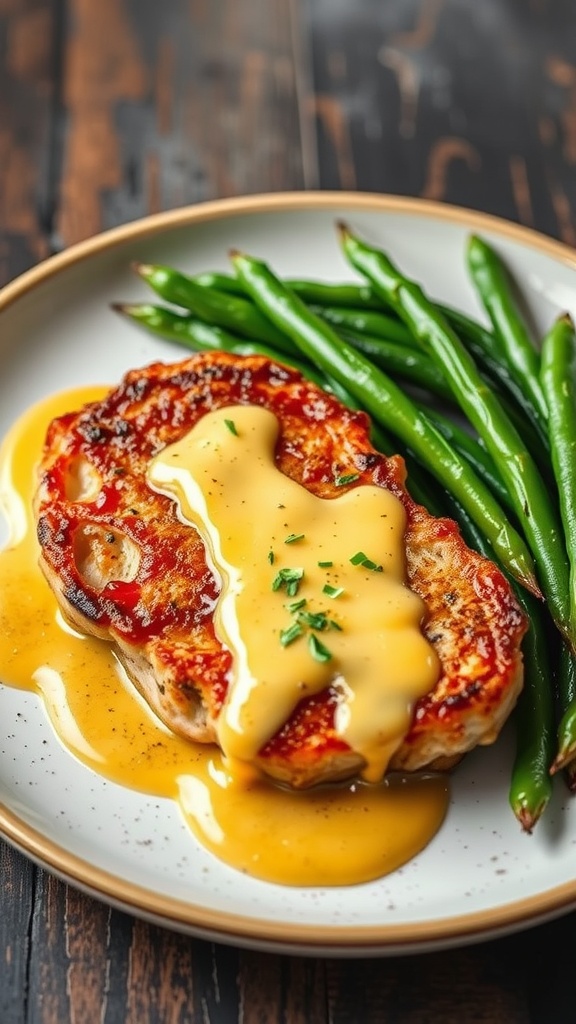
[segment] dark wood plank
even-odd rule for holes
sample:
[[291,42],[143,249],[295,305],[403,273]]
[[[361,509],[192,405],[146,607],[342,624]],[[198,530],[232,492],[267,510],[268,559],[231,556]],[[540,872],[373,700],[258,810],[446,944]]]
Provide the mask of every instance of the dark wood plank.
[[310,32],[314,67],[314,106],[317,125],[321,185],[426,197],[455,203],[513,219],[574,243],[576,222],[575,133],[576,73],[576,37],[573,5],[566,0],[525,3],[510,1],[495,5],[463,4],[456,0],[390,0],[385,5],[363,0],[351,6],[344,0],[309,0],[305,5]]
[[31,863],[4,844],[0,842],[0,878],[2,882],[0,917],[0,1019],[3,1024],[20,1024],[28,986],[28,969],[31,942],[30,933],[34,902],[35,870]]
[[294,1024],[321,1024],[326,1021],[325,966],[323,961],[242,951],[240,958],[239,982],[241,995],[241,1015],[239,1019],[245,1024],[273,1024],[278,1021]]
[[55,91],[55,5],[49,0],[0,0],[0,286],[47,255],[49,250],[45,227],[46,209],[45,202],[49,165],[51,114]]
[[303,174],[296,82],[289,5],[281,0],[274,3],[258,0],[249,4],[227,3],[186,5],[178,0],[166,0],[160,5],[150,0],[99,0],[70,0],[66,47],[68,58],[63,94],[65,138],[57,232],[64,246],[106,228],[155,211],[219,196],[303,187]]
[[[49,189],[52,112],[56,90],[56,36],[57,10],[51,0],[0,0],[0,287],[49,253],[48,209],[46,202]],[[27,1003],[31,929],[36,873],[34,866],[4,844],[0,844],[0,876],[2,880],[2,907],[0,915],[0,1020],[5,1024],[21,1024]]]

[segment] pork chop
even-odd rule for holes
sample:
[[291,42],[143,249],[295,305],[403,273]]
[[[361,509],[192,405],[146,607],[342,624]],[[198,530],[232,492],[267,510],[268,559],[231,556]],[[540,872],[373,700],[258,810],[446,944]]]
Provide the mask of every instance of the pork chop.
[[[432,691],[417,703],[411,727],[389,767],[408,771],[449,768],[474,746],[494,741],[515,703],[522,684],[521,642],[527,625],[507,581],[496,566],[466,547],[453,520],[435,518],[409,496],[403,458],[379,455],[370,442],[368,417],[350,410],[289,367],[260,357],[238,357],[223,353],[203,353],[173,364],[158,363],[131,372],[104,399],[52,421],[41,457],[35,506],[42,569],[65,616],[78,630],[111,641],[128,674],[156,714],[176,733],[196,742],[216,742],[215,727],[228,687],[232,656],[217,637],[213,622],[219,588],[198,533],[179,520],[173,500],[150,489],[145,476],[149,461],[166,446],[182,438],[206,412],[229,405],[263,405],[276,415],[281,426],[275,459],[280,470],[318,496],[329,499],[342,493],[341,477],[354,476],[353,487],[372,484],[389,489],[403,503],[407,517],[406,540],[408,585],[422,598],[428,611],[422,629],[439,657],[441,676]],[[355,775],[363,768],[362,758],[346,744],[334,726],[339,690],[331,686],[318,695],[301,700],[283,727],[260,750],[257,763],[265,773],[298,788]]]

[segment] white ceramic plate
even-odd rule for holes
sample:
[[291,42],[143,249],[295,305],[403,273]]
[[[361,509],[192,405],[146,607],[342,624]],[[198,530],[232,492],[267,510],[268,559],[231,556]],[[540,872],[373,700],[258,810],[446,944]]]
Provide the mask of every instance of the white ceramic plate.
[[[341,889],[291,889],[264,883],[234,872],[197,846],[171,802],[152,799],[107,782],[70,758],[55,737],[39,702],[30,695],[0,685],[0,828],[6,839],[48,869],[98,897],[146,918],[204,937],[281,951],[358,955],[410,952],[473,941],[532,924],[563,912],[576,905],[576,805],[558,785],[553,804],[533,836],[522,835],[506,803],[511,750],[504,736],[492,749],[477,751],[454,774],[451,808],[444,826],[425,851],[400,871],[376,883]],[[528,231],[485,216],[430,203],[369,195],[303,193],[223,201],[156,216],[101,235],[44,263],[7,287],[0,296],[0,434],[29,404],[54,391],[86,383],[114,382],[126,369],[158,359],[181,358],[182,351],[148,337],[110,311],[110,302],[143,299],[149,294],[129,270],[132,260],[169,263],[191,272],[227,268],[227,252],[231,245],[268,259],[281,275],[342,280],[352,277],[338,250],[333,225],[336,218],[345,218],[366,237],[380,243],[436,297],[480,316],[464,267],[463,246],[470,229],[480,232],[496,243],[525,286],[538,328],[544,330],[557,312],[567,309],[576,316],[576,260],[567,248]]]

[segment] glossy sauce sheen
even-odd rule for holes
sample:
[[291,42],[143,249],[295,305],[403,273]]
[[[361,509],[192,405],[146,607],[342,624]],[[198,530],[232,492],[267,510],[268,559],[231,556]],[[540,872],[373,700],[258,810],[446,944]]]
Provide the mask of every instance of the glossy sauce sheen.
[[[229,757],[250,762],[284,724],[304,695],[317,694],[333,683],[341,690],[336,721],[341,738],[366,761],[365,778],[373,782],[381,780],[389,761],[409,728],[416,700],[430,691],[438,677],[439,666],[434,650],[419,629],[425,610],[422,600],[405,585],[405,514],[401,501],[384,488],[366,485],[345,490],[338,498],[319,498],[278,470],[273,459],[280,426],[275,415],[261,406],[241,405],[206,413],[189,433],[154,457],[148,469],[148,482],[177,501],[182,519],[199,530],[222,584],[215,620],[218,636],[233,653],[233,678],[218,723],[219,744]],[[279,574],[297,572],[295,593],[289,596]],[[281,644],[282,631],[295,627],[302,631],[290,643]],[[309,641],[321,640],[322,654],[315,657],[309,648]],[[360,546],[375,568],[355,561]]]
[[103,396],[104,388],[81,389],[45,401],[24,416],[5,439],[0,459],[0,497],[10,525],[10,542],[0,556],[0,662],[3,682],[40,694],[55,730],[72,754],[102,776],[152,795],[177,800],[186,822],[202,844],[231,866],[268,881],[299,885],[338,885],[362,882],[384,875],[414,856],[435,834],[445,815],[448,799],[447,782],[443,777],[395,778],[378,785],[357,782],[296,794],[259,779],[250,769],[233,771],[215,748],[196,746],[174,736],[157,721],[134,690],[107,644],[75,633],[63,622],[54,599],[37,566],[38,551],[30,503],[35,486],[34,467],[50,419]]

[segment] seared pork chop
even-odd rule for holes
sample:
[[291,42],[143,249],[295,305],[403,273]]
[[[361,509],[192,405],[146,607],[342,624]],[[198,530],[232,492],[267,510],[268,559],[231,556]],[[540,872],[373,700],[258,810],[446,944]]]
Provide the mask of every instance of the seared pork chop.
[[[319,497],[332,498],[343,493],[337,479],[353,474],[354,486],[373,484],[388,489],[403,502],[407,518],[406,536],[408,585],[424,600],[428,612],[422,629],[439,657],[442,672],[435,688],[417,703],[411,727],[390,766],[407,771],[448,767],[476,745],[493,742],[514,704],[522,684],[521,641],[527,625],[507,582],[495,565],[468,549],[451,519],[436,519],[412,500],[405,485],[405,465],[400,455],[389,459],[376,452],[369,441],[369,421],[364,414],[349,410],[292,369],[260,357],[237,357],[222,353],[204,353],[174,364],[159,363],[131,372],[102,400],[51,422],[41,459],[35,507],[43,570],[67,619],[79,630],[111,641],[128,673],[155,712],[176,733],[195,741],[216,742],[215,725],[227,691],[232,656],[216,636],[213,617],[219,589],[197,532],[178,518],[174,501],[150,489],[145,476],[149,461],[166,446],[182,438],[206,412],[226,406],[248,404],[270,408],[281,424],[275,459],[280,470]],[[348,747],[334,726],[339,691],[331,686],[319,695],[302,699],[284,726],[259,751],[258,762],[264,772],[296,787],[352,776],[363,768],[362,758]]]

